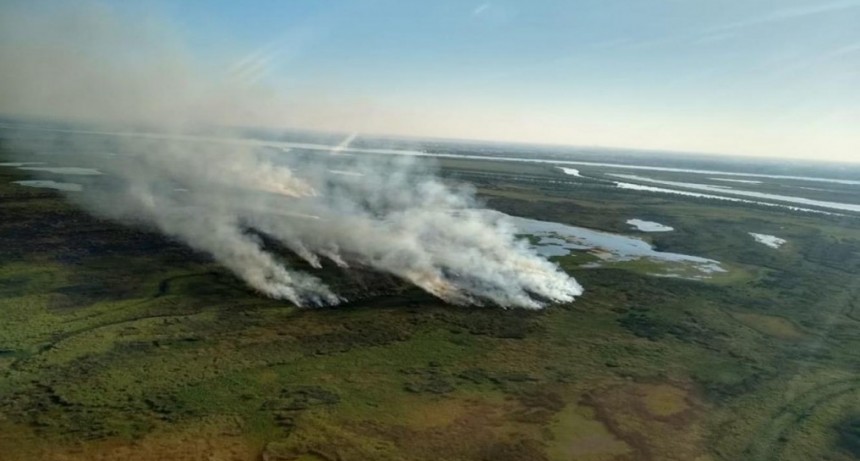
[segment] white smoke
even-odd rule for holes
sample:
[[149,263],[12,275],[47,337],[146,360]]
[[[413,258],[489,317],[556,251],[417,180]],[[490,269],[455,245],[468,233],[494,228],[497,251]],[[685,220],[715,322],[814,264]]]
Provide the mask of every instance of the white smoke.
[[[274,93],[202,77],[190,60],[178,59],[175,48],[153,31],[115,25],[120,21],[104,9],[92,8],[47,19],[25,21],[30,29],[10,28],[17,33],[0,48],[0,105],[19,115],[52,116],[99,121],[142,122],[159,127],[158,134],[126,133],[122,135],[78,134],[43,132],[38,136],[18,135],[17,149],[51,154],[78,165],[96,167],[105,174],[91,179],[75,197],[91,212],[120,221],[143,223],[210,255],[263,294],[302,305],[334,305],[344,299],[312,274],[291,269],[263,240],[275,240],[318,269],[326,260],[341,267],[359,266],[393,274],[452,304],[492,304],[507,307],[541,308],[547,302],[570,302],[583,291],[577,282],[529,249],[503,214],[481,208],[468,188],[456,188],[437,179],[426,165],[414,159],[344,154],[344,148],[357,136],[353,133],[329,153],[286,152],[264,142],[241,139],[237,130],[207,130],[207,137],[188,135],[190,127],[234,122],[257,123],[262,117],[271,125],[279,112]],[[126,56],[140,58],[128,69]],[[95,21],[100,28],[83,27]],[[107,31],[96,39],[92,34]]]

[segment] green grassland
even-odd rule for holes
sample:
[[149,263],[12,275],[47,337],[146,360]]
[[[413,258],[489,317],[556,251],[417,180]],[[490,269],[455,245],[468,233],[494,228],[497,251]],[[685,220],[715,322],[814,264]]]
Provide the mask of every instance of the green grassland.
[[[571,178],[551,166],[447,159],[438,162],[446,179],[472,183],[487,206],[522,216],[632,234],[624,220],[638,216],[675,227],[675,232],[645,235],[658,249],[718,259],[731,272],[705,281],[653,276],[654,266],[643,260],[592,269],[580,267],[595,257],[580,253],[555,260],[586,287],[586,294],[573,303],[536,311],[451,307],[386,275],[327,267],[315,272],[352,302],[332,309],[297,309],[287,303],[260,297],[208,258],[151,232],[91,218],[53,191],[20,187],[9,182],[23,178],[20,171],[0,166],[0,460],[441,460],[851,460],[860,456],[860,219],[809,215],[771,208],[618,190],[597,179]],[[747,232],[772,233],[790,241],[778,251],[753,242]],[[305,266],[286,253],[290,265]]]

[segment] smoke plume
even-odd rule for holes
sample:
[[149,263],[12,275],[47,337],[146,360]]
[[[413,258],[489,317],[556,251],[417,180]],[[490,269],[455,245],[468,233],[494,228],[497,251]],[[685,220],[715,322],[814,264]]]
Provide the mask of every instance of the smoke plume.
[[[250,140],[241,129],[212,129],[228,125],[277,125],[291,110],[280,95],[261,86],[249,86],[245,77],[235,81],[204,68],[180,51],[184,48],[153,22],[137,21],[133,25],[103,7],[91,6],[55,15],[5,15],[0,52],[0,108],[12,115],[86,121],[97,128],[88,133],[36,130],[8,135],[17,150],[39,154],[65,164],[99,169],[102,175],[81,178],[84,190],[68,194],[92,213],[119,221],[153,227],[193,248],[209,254],[259,292],[300,305],[333,305],[345,300],[312,273],[293,270],[263,242],[272,239],[319,269],[324,264],[367,267],[397,276],[450,303],[539,308],[549,302],[568,302],[583,292],[577,282],[529,249],[503,214],[482,208],[468,187],[449,185],[435,176],[430,165],[412,158],[350,153],[345,149],[356,135],[350,135],[329,152],[289,150],[275,142]],[[147,126],[147,130],[120,129],[116,126]]]

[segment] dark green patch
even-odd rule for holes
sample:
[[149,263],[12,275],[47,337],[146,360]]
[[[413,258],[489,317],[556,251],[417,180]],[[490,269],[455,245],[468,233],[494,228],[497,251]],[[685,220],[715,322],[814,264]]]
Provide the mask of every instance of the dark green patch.
[[835,427],[838,434],[838,446],[849,453],[856,458],[860,458],[860,416],[856,415],[844,419]]

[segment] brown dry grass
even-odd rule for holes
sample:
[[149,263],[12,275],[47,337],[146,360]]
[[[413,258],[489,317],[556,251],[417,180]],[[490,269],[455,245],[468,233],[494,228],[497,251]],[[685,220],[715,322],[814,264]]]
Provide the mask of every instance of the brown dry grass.
[[583,399],[583,403],[594,409],[597,419],[605,424],[611,433],[628,444],[634,452],[630,457],[625,455],[616,459],[669,460],[685,461],[710,459],[706,456],[703,422],[705,414],[703,405],[691,394],[688,386],[671,383],[627,383],[591,393]]
[[805,337],[804,333],[797,328],[792,322],[782,317],[750,313],[734,313],[732,316],[751,328],[761,333],[781,339],[790,340],[799,340]]
[[[14,446],[0,446],[0,460],[17,461],[33,460],[48,461],[162,461],[257,461],[261,447],[241,436],[241,423],[233,418],[210,419],[180,428],[173,428],[168,431],[156,431],[138,440],[131,441],[119,439],[112,439],[78,443],[73,445],[29,444],[32,448],[25,452],[16,450]],[[31,437],[35,434],[18,431],[17,435],[21,437]],[[5,428],[3,430],[15,433],[15,429]]]

